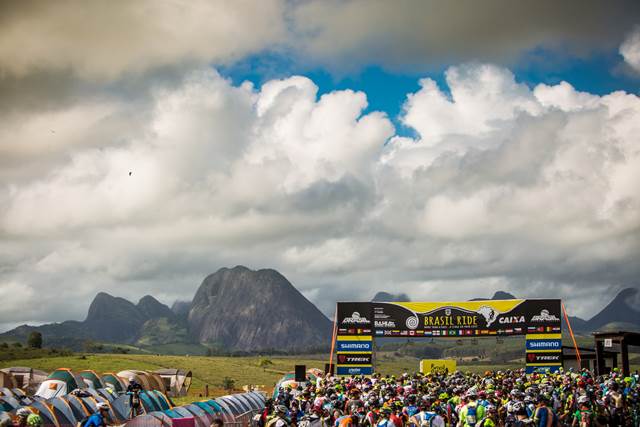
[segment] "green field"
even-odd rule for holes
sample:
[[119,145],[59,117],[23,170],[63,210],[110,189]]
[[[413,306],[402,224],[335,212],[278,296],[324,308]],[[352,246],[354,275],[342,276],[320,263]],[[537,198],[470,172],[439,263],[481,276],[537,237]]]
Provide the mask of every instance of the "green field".
[[[328,355],[231,357],[213,356],[184,356],[141,354],[76,354],[47,349],[40,350],[11,347],[0,348],[0,368],[15,366],[27,366],[49,372],[62,366],[76,371],[91,369],[100,373],[134,369],[152,371],[163,368],[178,368],[193,371],[193,381],[189,396],[175,401],[181,403],[196,400],[203,396],[206,384],[209,389],[209,395],[216,396],[229,393],[222,388],[223,378],[233,379],[238,392],[246,385],[260,386],[270,393],[273,386],[285,373],[293,371],[295,364],[303,364],[310,368],[323,368],[328,361]],[[431,347],[445,346],[444,356],[459,359],[459,369],[474,372],[499,369],[515,369],[523,366],[523,339],[512,339],[498,342],[494,339],[483,339],[476,342],[468,341],[456,343],[450,340],[422,341],[411,343],[381,343],[375,354],[376,371],[385,374],[398,375],[404,372],[418,371],[420,358],[431,358],[425,353]],[[638,369],[638,354],[632,354],[632,370]],[[496,363],[495,355],[499,353],[511,355]]]

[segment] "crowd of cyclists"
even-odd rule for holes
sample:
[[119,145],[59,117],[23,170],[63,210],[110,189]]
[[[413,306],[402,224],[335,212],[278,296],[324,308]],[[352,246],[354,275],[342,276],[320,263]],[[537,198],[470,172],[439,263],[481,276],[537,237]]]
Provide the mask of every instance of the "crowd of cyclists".
[[460,373],[404,374],[400,377],[375,375],[368,377],[326,377],[294,387],[279,388],[275,399],[270,399],[258,423],[260,427],[455,427],[526,427],[530,426],[545,427],[572,426],[584,427],[607,426],[640,426],[640,404],[638,396],[640,385],[639,373],[626,377],[616,370],[609,375],[597,376],[587,370],[542,374],[525,374],[523,370],[488,371],[483,374]]

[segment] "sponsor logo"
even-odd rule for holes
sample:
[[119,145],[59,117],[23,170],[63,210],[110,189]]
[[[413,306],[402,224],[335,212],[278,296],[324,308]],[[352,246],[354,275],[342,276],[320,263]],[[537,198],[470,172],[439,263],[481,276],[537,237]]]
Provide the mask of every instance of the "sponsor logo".
[[493,307],[485,306],[481,306],[476,312],[484,317],[488,327],[496,320],[499,314],[499,313],[492,308]]
[[342,321],[343,324],[367,324],[371,322],[365,317],[362,317],[359,312],[353,312],[351,316],[349,317],[344,318]]
[[526,343],[526,348],[536,350],[560,350],[562,345],[561,344],[561,340],[528,340]]
[[384,335],[385,331],[380,330],[376,330],[375,333],[377,335]]
[[375,320],[374,323],[376,328],[395,328],[396,326],[395,322],[390,320]]
[[419,320],[417,316],[411,316],[406,319],[406,327],[412,330],[418,329],[417,328],[419,324]]
[[367,365],[371,364],[372,357],[371,354],[361,354],[363,355],[355,354],[338,354],[338,364],[363,364]]
[[532,317],[531,321],[534,322],[540,322],[557,321],[561,321],[558,317],[554,315],[549,313],[548,309],[543,309],[539,315],[536,315]]
[[370,341],[361,342],[353,341],[338,341],[338,351],[371,351],[372,346]]
[[498,323],[503,324],[526,323],[525,322],[525,317],[523,316],[506,316],[498,319]]
[[345,367],[337,366],[337,375],[371,375],[373,372],[373,368],[369,366],[370,367],[353,367],[343,366]]
[[528,363],[560,363],[561,359],[561,355],[558,351],[558,353],[527,353],[526,359]]

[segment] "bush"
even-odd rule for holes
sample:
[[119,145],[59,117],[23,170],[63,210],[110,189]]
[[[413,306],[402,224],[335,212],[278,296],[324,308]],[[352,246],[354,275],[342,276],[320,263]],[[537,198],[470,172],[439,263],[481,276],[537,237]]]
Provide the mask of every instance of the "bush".
[[229,392],[233,390],[235,387],[235,380],[229,377],[224,377],[221,383],[221,387],[227,391]]
[[41,333],[37,331],[32,331],[34,332],[31,332],[28,338],[27,343],[28,347],[32,348],[41,349],[42,347],[43,342],[43,338]]

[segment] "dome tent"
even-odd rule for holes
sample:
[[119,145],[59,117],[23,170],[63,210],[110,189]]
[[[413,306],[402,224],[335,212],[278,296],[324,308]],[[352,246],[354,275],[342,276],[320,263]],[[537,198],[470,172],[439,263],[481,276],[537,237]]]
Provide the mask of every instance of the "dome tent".
[[69,369],[65,368],[59,368],[50,374],[44,382],[40,386],[35,394],[35,395],[46,399],[54,397],[66,395],[72,391],[78,389],[85,389],[87,387],[82,377],[75,374]]
[[79,373],[86,385],[90,388],[97,390],[106,387],[102,380],[100,376],[95,371],[91,370],[84,370]]
[[186,371],[179,369],[161,369],[154,372],[162,379],[164,386],[163,392],[164,391],[171,397],[186,396],[190,388],[192,379],[192,375],[191,371]]
[[114,373],[109,372],[102,375],[102,381],[105,385],[105,386],[110,388],[114,390],[115,392],[120,393],[126,391],[127,387],[126,381],[124,380]]

